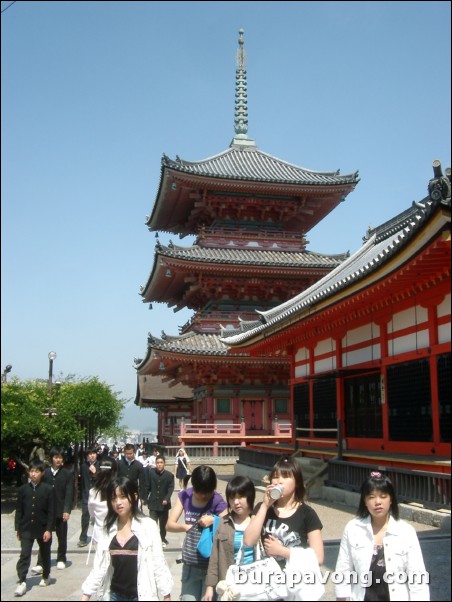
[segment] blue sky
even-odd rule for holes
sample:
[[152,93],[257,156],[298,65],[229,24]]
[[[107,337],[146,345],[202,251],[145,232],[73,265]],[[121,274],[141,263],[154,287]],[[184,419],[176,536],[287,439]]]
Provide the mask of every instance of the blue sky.
[[[48,351],[55,350],[54,375],[98,376],[129,401],[123,422],[132,429],[153,430],[155,413],[135,407],[136,377],[132,358],[145,356],[148,332],[175,334],[191,315],[189,311],[178,312],[157,303],[151,312],[138,295],[153,265],[155,238],[145,225],[146,215],[151,214],[158,186],[162,153],[197,161],[224,151],[233,139],[235,60],[239,27],[244,29],[247,56],[249,132],[261,150],[294,164],[317,171],[360,172],[361,182],[344,203],[307,235],[310,250],[334,254],[358,249],[368,226],[380,224],[425,196],[434,158],[450,167],[451,64],[450,2],[20,2],[2,2],[2,156],[2,312],[1,367],[12,364],[12,374],[24,379],[48,377]],[[192,239],[172,237],[175,244],[190,245]]]

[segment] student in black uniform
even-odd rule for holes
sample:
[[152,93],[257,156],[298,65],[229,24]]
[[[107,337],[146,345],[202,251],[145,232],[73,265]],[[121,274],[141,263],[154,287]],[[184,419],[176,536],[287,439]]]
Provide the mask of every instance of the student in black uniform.
[[[63,448],[57,447],[52,447],[49,453],[51,464],[45,471],[42,479],[42,483],[46,483],[53,487],[55,494],[55,530],[58,542],[57,553],[57,569],[62,570],[66,568],[66,564],[68,525],[72,507],[73,495],[73,480],[72,473],[64,467],[64,452]],[[36,566],[30,571],[35,575],[43,574],[42,558],[39,552]]]
[[166,538],[166,526],[171,505],[171,497],[174,490],[174,481],[173,474],[165,469],[165,458],[159,454],[155,461],[155,468],[147,467],[144,470],[146,483],[147,501],[150,516],[158,523],[163,547],[168,545]]
[[26,579],[31,560],[32,549],[36,538],[42,558],[43,575],[39,586],[46,587],[49,583],[52,533],[55,523],[55,496],[53,488],[48,484],[41,482],[45,469],[44,463],[39,460],[32,460],[28,472],[29,482],[21,486],[18,491],[15,519],[15,528],[21,547],[21,553],[16,567],[19,580],[17,587],[14,593],[15,596],[22,596],[27,592]]
[[135,457],[136,450],[134,444],[129,443],[124,446],[124,456],[118,463],[118,468],[117,477],[125,477],[137,483],[139,492],[139,496],[144,504],[146,501],[144,468],[142,463]]

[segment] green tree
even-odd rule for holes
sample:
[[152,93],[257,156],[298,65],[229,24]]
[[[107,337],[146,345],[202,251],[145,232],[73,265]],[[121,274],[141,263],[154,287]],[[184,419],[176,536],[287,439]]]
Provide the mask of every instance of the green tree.
[[55,445],[65,446],[86,440],[93,441],[100,432],[118,427],[125,401],[119,398],[120,393],[113,392],[108,384],[100,381],[96,376],[77,382],[74,376],[68,376],[60,385],[53,384],[50,395],[47,386],[47,381],[11,379],[8,383],[3,383],[1,388],[2,398],[1,410],[2,414],[1,428],[2,444],[2,455],[17,456],[18,452],[22,454],[22,459],[28,460],[27,454],[35,437],[41,439],[46,450]]

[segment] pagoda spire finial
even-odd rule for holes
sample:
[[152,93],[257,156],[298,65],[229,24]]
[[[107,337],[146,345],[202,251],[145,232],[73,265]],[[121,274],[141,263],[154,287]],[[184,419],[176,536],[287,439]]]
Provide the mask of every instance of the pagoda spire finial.
[[248,127],[247,94],[246,63],[246,53],[244,47],[244,30],[240,28],[239,33],[238,47],[236,55],[236,73],[235,96],[235,117],[234,121],[235,137],[230,145],[255,145],[254,141],[247,137]]

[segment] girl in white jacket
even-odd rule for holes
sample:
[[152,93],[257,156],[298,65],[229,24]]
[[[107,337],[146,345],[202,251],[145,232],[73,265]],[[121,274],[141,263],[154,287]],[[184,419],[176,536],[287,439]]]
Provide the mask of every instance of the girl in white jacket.
[[94,595],[101,596],[101,600],[122,601],[144,600],[149,601],[162,599],[166,601],[171,600],[172,577],[163,554],[161,540],[156,522],[142,514],[138,507],[139,499],[137,483],[124,477],[111,480],[107,493],[108,513],[105,522],[105,526],[99,538],[92,570],[82,586],[82,601],[88,601]]
[[336,600],[367,601],[429,601],[429,576],[426,571],[420,546],[415,529],[403,520],[399,520],[399,511],[396,495],[390,479],[379,472],[372,472],[361,487],[361,494],[357,517],[346,525],[341,541],[339,554],[336,566],[335,585]]

